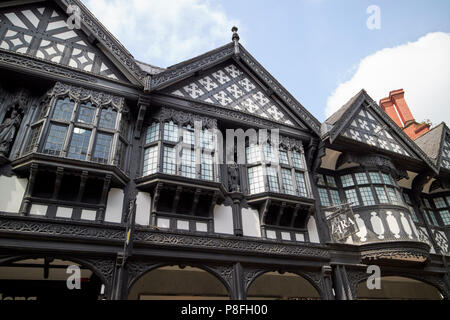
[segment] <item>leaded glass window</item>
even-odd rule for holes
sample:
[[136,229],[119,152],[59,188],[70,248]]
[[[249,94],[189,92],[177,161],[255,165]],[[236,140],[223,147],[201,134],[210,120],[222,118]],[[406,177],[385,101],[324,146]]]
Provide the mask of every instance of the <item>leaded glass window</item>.
[[308,195],[308,193],[305,180],[305,176],[303,172],[297,172],[295,173],[296,177],[296,184],[297,182],[298,191],[300,196],[307,197]]
[[178,142],[179,138],[178,131],[178,126],[171,121],[172,122],[168,122],[164,123],[164,131],[163,138],[165,141],[172,142]]
[[282,169],[281,171],[282,173],[282,177],[284,192],[291,195],[295,194],[293,183],[291,170],[287,169]]
[[173,147],[164,146],[163,161],[163,172],[167,174],[176,174],[176,149]]
[[159,140],[160,136],[160,124],[156,122],[157,123],[153,123],[147,130],[146,134],[145,143],[148,144]]
[[353,178],[351,174],[349,174],[341,176],[341,180],[343,187],[347,187],[355,185],[354,184]]
[[66,135],[67,131],[67,126],[52,124],[51,123],[50,127],[46,142],[44,146],[43,153],[51,155],[59,156],[62,150]]
[[450,225],[450,214],[449,210],[442,210],[440,211],[439,212],[439,213],[443,222],[443,224],[447,226]]
[[378,172],[369,172],[369,175],[372,183],[375,184],[382,184],[382,182],[380,176]]
[[375,205],[375,200],[372,191],[370,187],[361,187],[359,189],[363,203],[367,206],[371,205]]
[[145,176],[153,174],[157,172],[158,156],[158,145],[145,149],[144,154],[143,176]]
[[269,190],[273,192],[280,192],[278,177],[278,174],[276,168],[272,167],[268,167],[266,168],[267,172],[267,176],[269,185]]
[[99,124],[99,128],[110,129],[115,129],[117,116],[117,111],[111,108],[107,109],[103,108],[104,109],[101,109]]
[[378,197],[378,199],[380,202],[381,203],[389,203],[384,187],[375,187],[376,192]]
[[337,190],[329,190],[330,192],[331,200],[333,204],[333,205],[337,205],[341,204],[341,201],[339,193]]
[[443,197],[438,197],[440,198],[434,198],[433,200],[436,207],[436,208],[440,209],[441,208],[445,208],[447,206],[445,201]]
[[256,166],[248,169],[249,185],[250,190],[250,194],[255,194],[259,193],[264,192],[265,189],[263,175],[262,166]]
[[214,142],[212,130],[209,130],[205,129],[200,133],[201,147],[203,148],[210,149],[210,150],[214,149]]
[[92,160],[99,163],[108,164],[109,159],[112,140],[112,135],[108,134],[101,133],[97,134],[97,139],[95,145],[93,156]]
[[369,183],[369,181],[365,172],[361,172],[363,173],[355,173],[355,178],[358,185],[367,184]]
[[185,177],[192,178],[196,178],[195,153],[192,149],[185,148],[183,148],[181,152],[181,175]]
[[213,181],[214,177],[213,170],[213,157],[211,154],[207,153],[202,153],[201,158],[201,179],[212,181]]
[[91,134],[91,130],[89,130],[78,128],[74,128],[67,156],[68,158],[80,160],[86,160]]
[[191,126],[187,126],[183,128],[183,143],[191,145],[194,145],[195,143],[194,129]]
[[61,99],[57,100],[54,110],[53,117],[51,117],[55,120],[70,121],[71,119],[75,104],[75,103],[68,98],[64,99]]
[[391,187],[387,187],[386,189],[388,193],[389,197],[390,200],[392,204],[401,204],[398,196],[395,189]]
[[85,103],[87,104],[82,104],[80,105],[77,119],[77,122],[87,124],[93,124],[97,108],[93,107],[91,103]]
[[392,185],[392,181],[390,176],[388,174],[382,173],[382,176],[384,183],[388,185]]
[[39,138],[41,131],[42,125],[36,125],[36,126],[32,128],[27,144],[24,150],[24,154],[27,154],[31,152],[37,147]]
[[280,163],[285,165],[289,165],[288,154],[286,150],[280,150],[279,153],[279,157]]
[[261,161],[261,158],[260,149],[258,145],[251,145],[246,148],[246,152],[247,162],[249,164],[253,164]]
[[320,199],[322,206],[329,206],[331,205],[328,194],[327,189],[323,188],[318,188],[318,191]]
[[345,190],[345,193],[348,203],[350,203],[351,206],[358,206],[360,205],[358,197],[355,189],[347,189],[349,190]]
[[292,153],[292,158],[294,167],[298,169],[304,169],[303,161],[302,158],[302,154],[296,150],[293,150]]

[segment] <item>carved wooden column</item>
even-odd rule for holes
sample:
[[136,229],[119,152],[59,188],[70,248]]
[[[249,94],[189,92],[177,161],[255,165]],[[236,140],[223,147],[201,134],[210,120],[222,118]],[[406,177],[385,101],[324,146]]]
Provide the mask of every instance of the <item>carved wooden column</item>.
[[246,289],[244,275],[244,271],[242,265],[239,263],[237,263],[233,265],[233,279],[231,291],[231,299],[234,300],[245,300],[246,298]]
[[62,167],[57,167],[56,174],[56,176],[54,190],[52,197],[53,200],[56,200],[58,197],[60,191],[62,180],[64,173],[64,168]]
[[234,192],[229,194],[233,202],[232,206],[233,226],[234,231],[234,235],[239,236],[243,236],[242,214],[241,202],[243,198],[243,194],[240,192]]
[[30,168],[30,172],[28,184],[25,193],[21,208],[19,213],[22,215],[28,215],[31,205],[31,198],[34,188],[36,176],[38,168],[38,164],[32,164]]
[[352,295],[351,285],[348,279],[347,270],[346,272],[345,266],[340,265],[336,265],[334,266],[333,267],[333,272],[332,272],[335,294],[337,300],[353,300],[353,293]]
[[156,226],[157,224],[157,212],[158,202],[160,197],[160,193],[163,187],[163,184],[159,182],[155,188],[155,189],[153,197],[151,212],[150,223],[151,226]]
[[326,266],[322,266],[321,275],[322,291],[323,297],[321,298],[328,300],[334,300],[335,298],[333,294],[332,287],[333,287],[332,274],[332,267],[330,266],[324,265]]
[[103,222],[105,217],[106,204],[111,180],[112,176],[108,174],[108,175],[105,176],[103,186],[100,204],[101,204],[101,206],[98,212],[97,218],[96,221],[99,222]]
[[77,198],[77,202],[81,202],[83,197],[86,184],[88,176],[88,171],[82,171],[82,173],[80,179],[80,184],[78,194],[76,200]]

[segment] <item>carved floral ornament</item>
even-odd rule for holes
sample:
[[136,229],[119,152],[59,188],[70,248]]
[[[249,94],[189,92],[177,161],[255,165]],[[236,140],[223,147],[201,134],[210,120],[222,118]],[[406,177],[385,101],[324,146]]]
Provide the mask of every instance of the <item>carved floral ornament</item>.
[[123,97],[115,96],[111,94],[107,93],[74,86],[67,84],[57,82],[53,89],[49,93],[50,96],[68,96],[72,99],[79,102],[89,100],[95,105],[100,106],[110,105],[117,109],[120,111],[123,111],[125,99]]
[[195,122],[201,122],[202,128],[215,129],[217,128],[217,120],[190,113],[185,112],[163,107],[154,117],[157,120],[162,123],[168,121],[172,121],[177,124],[182,125],[190,125],[194,128]]

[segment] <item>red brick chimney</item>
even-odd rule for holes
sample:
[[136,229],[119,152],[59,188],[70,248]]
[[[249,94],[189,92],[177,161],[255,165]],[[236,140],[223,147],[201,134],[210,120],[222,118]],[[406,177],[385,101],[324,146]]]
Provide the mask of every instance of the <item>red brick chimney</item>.
[[420,123],[416,122],[411,112],[409,107],[406,102],[404,96],[405,93],[403,89],[399,89],[390,92],[389,97],[380,100],[380,106],[393,121],[413,140],[417,139],[419,137],[430,130],[430,125],[427,123]]

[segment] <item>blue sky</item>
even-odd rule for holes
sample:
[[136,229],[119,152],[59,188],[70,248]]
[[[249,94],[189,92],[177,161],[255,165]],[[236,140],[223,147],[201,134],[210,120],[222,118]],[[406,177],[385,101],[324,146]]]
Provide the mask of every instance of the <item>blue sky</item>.
[[[231,40],[231,28],[234,23],[238,26],[241,41],[248,51],[315,116],[321,121],[363,87],[378,100],[399,86],[406,90],[406,99],[418,120],[431,119],[436,125],[441,119],[450,122],[450,96],[444,95],[432,103],[436,106],[431,113],[427,102],[450,83],[450,68],[448,52],[450,37],[450,0],[415,1],[397,0],[370,1],[360,0],[292,0],[272,1],[250,0],[203,1],[199,0],[131,0],[84,0],[86,4],[132,53],[136,58],[158,66],[166,67],[215,48]],[[370,15],[366,11],[370,5],[378,5],[381,13],[381,30],[369,30],[365,24]],[[387,51],[382,49],[399,47],[403,49]],[[398,70],[389,63],[403,65]],[[143,25],[145,32],[138,32]],[[436,58],[436,52],[443,52]]]

